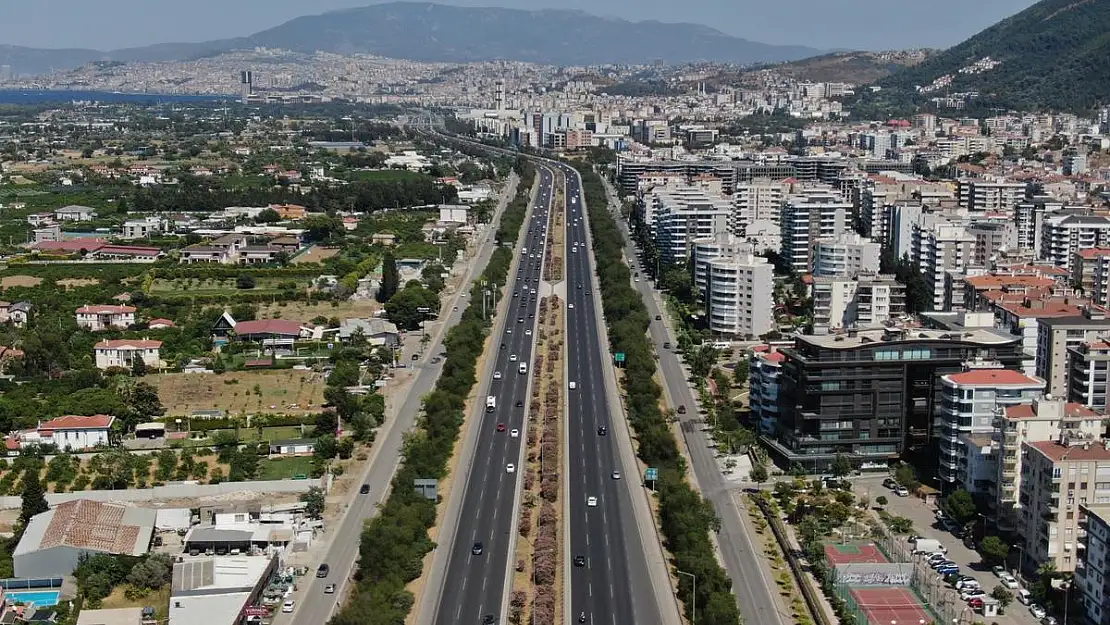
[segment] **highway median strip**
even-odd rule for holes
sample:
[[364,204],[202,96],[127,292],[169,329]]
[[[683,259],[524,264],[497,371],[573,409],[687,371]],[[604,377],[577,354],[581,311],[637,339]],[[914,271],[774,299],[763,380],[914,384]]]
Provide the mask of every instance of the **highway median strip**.
[[[430,478],[441,480],[447,478],[448,464],[465,417],[468,399],[477,381],[477,364],[484,350],[495,310],[482,311],[482,281],[503,288],[513,259],[513,250],[499,246],[493,253],[482,275],[472,286],[470,302],[457,325],[448,332],[443,342],[447,357],[434,390],[424,398],[422,413],[417,420],[417,427],[405,437],[401,460],[393,479],[389,496],[376,516],[363,528],[355,585],[348,602],[329,622],[333,625],[364,625],[368,623],[401,623],[407,618],[415,598],[406,585],[421,576],[426,555],[436,546],[428,534],[437,519],[437,503],[426,499],[413,488],[414,480]],[[516,196],[503,213],[497,239],[514,242],[525,217],[535,174],[534,166],[522,159],[514,165],[521,177]]]

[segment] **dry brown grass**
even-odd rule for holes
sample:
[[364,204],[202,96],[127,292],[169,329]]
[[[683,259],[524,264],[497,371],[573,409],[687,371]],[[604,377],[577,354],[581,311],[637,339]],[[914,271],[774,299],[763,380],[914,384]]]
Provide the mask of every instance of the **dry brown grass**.
[[0,289],[4,289],[16,287],[35,287],[42,283],[44,279],[34,276],[18,275],[0,277]]
[[169,415],[185,415],[197,410],[221,409],[229,414],[258,413],[301,414],[318,411],[323,403],[324,378],[318,373],[285,369],[281,370],[231,372],[223,374],[167,374],[149,375],[146,379],[158,389],[159,396]]
[[77,288],[85,286],[100,284],[100,280],[93,278],[65,278],[57,281],[57,284],[67,289]]
[[337,248],[330,248],[315,246],[310,250],[294,259],[293,264],[318,263],[337,254],[341,251]]
[[336,317],[340,319],[355,318],[365,318],[373,316],[382,306],[375,300],[363,301],[339,301],[335,306],[330,302],[287,302],[283,305],[270,303],[262,306],[258,314],[258,319],[279,318],[302,321],[309,321],[318,316],[323,316],[329,318]]

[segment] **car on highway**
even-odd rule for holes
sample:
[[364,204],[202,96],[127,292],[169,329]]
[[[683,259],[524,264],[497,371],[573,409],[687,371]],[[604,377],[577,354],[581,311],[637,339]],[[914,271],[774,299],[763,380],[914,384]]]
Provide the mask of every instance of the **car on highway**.
[[496,615],[491,614],[486,614],[482,621],[483,625],[494,625],[497,621]]
[[593,496],[591,496],[587,498],[587,506],[590,507],[596,507],[597,505],[597,498]]
[[525,335],[528,336],[532,336],[532,330],[530,329],[526,329],[525,331]]
[[317,578],[326,578],[330,571],[330,566],[326,563],[322,563],[318,568],[316,575]]
[[515,407],[523,407],[523,400],[519,399],[515,401]]
[[370,489],[370,485],[368,484],[363,484],[360,488],[360,494],[368,494]]
[[613,470],[611,474],[612,479],[616,480],[620,480],[621,478],[621,472],[618,470]]
[[502,375],[500,371],[495,371],[493,375],[493,379],[498,380],[502,379]]
[[293,613],[295,606],[295,600],[289,599],[283,603],[282,608],[282,613]]
[[522,323],[524,322],[524,318],[522,317],[518,317],[518,323]]
[[478,541],[473,544],[471,552],[474,555],[481,555],[484,550],[484,546],[482,542]]
[[679,405],[677,409],[677,413],[680,414],[686,414],[686,409],[685,405]]
[[336,585],[334,584],[327,584],[324,589],[324,593],[327,594],[334,594],[336,589]]
[[661,321],[662,319],[661,315],[656,314],[655,319],[657,321]]
[[509,361],[512,362],[517,362],[518,358],[517,355],[513,354],[512,353],[509,357]]
[[607,433],[607,427],[605,426],[599,426],[597,430],[597,434],[601,436],[605,436]]
[[568,306],[569,309],[574,309],[574,305],[573,303],[569,303]]
[[665,341],[663,344],[663,348],[666,349],[670,349],[671,345],[672,344],[668,341]]
[[581,555],[575,555],[573,560],[575,567],[584,567],[586,562],[585,556]]
[[506,473],[512,474],[515,473],[515,466],[513,463],[509,463],[507,464],[506,465]]
[[513,438],[518,438],[519,436],[519,430],[514,428],[514,429],[510,430],[510,437]]
[[496,431],[500,433],[505,432],[506,430],[506,425],[503,423],[498,423],[496,427]]

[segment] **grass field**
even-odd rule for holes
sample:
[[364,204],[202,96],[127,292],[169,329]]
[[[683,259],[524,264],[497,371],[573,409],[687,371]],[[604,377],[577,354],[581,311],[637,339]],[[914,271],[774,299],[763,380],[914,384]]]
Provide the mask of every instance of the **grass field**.
[[272,480],[289,479],[295,476],[302,475],[307,476],[312,474],[313,458],[309,456],[298,456],[285,458],[265,460],[260,461],[258,480]]
[[163,621],[167,619],[170,605],[171,583],[162,588],[134,601],[127,599],[125,593],[128,585],[122,585],[114,588],[111,594],[102,600],[102,609],[127,608],[141,608],[149,606],[154,608],[154,618]]
[[260,319],[279,318],[302,321],[309,321],[317,316],[336,317],[340,319],[353,318],[363,318],[373,316],[375,312],[381,308],[381,304],[373,300],[368,301],[347,301],[339,302],[333,306],[331,302],[306,302],[302,301],[286,302],[279,302],[275,304],[262,304],[256,317]]
[[167,374],[151,375],[144,378],[158,389],[159,396],[169,415],[186,415],[196,410],[222,409],[229,414],[256,413],[300,414],[318,411],[323,403],[324,380],[322,375],[308,371],[284,370],[230,372],[223,374]]
[[312,263],[317,263],[336,255],[341,251],[337,248],[332,248],[322,247],[317,245],[313,247],[308,251],[298,256],[293,260],[293,264]]
[[[313,429],[311,425],[306,425],[302,433],[302,429],[297,426],[282,426],[264,427],[260,435],[257,428],[240,427],[239,432],[239,437],[242,442],[281,441],[300,439],[311,433]],[[210,439],[215,437],[218,432],[225,431],[234,433],[234,430],[212,430],[207,433]]]
[[68,278],[66,279],[57,280],[57,284],[67,289],[76,288],[95,285],[100,283],[100,280],[93,278]]

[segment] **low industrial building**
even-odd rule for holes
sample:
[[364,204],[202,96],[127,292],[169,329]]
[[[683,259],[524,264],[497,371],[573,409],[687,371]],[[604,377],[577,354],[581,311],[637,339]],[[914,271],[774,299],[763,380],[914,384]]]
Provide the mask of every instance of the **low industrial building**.
[[69,575],[75,570],[83,556],[98,554],[140,556],[147,553],[151,542],[156,516],[155,510],[84,499],[63,503],[48,511],[32,517],[13,555],[15,576],[21,578],[61,577]]
[[252,557],[202,557],[196,558],[186,556],[174,564],[168,621],[169,625],[236,625],[241,622],[243,610],[258,601],[278,567],[278,558],[262,556]]

